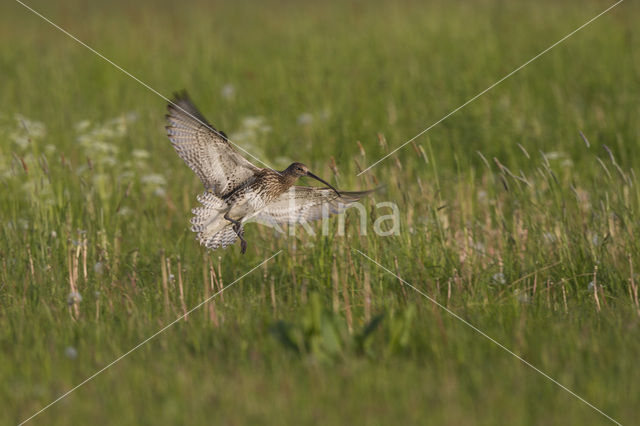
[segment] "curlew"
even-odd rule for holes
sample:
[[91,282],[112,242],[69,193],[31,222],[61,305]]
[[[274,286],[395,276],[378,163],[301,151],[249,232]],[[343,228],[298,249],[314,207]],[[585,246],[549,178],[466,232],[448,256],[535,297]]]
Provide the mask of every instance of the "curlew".
[[[242,156],[231,146],[224,132],[216,130],[195,107],[186,93],[176,94],[168,109],[167,119],[169,123],[166,127],[168,136],[178,154],[202,181],[206,191],[196,197],[201,206],[192,209],[191,230],[196,233],[200,244],[210,249],[225,248],[240,238],[242,254],[246,252],[247,244],[244,234],[244,224],[251,220],[274,226],[286,223],[292,224],[321,219],[329,214],[339,213],[350,204],[355,202],[372,191],[340,192],[331,185],[311,172],[304,164],[295,162],[282,171],[257,167]],[[316,179],[329,188],[297,186],[295,181],[304,176]]]

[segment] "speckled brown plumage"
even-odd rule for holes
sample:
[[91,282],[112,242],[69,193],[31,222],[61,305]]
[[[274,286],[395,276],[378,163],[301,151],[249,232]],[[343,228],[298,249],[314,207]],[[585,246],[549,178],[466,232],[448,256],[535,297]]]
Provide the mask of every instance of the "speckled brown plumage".
[[[355,202],[372,191],[352,192],[339,192],[329,184],[309,171],[302,163],[293,163],[283,171],[257,167],[244,158],[232,147],[224,133],[211,126],[193,104],[185,93],[180,93],[168,106],[166,133],[178,154],[200,179],[205,187],[205,192],[196,197],[201,206],[192,210],[191,230],[197,233],[197,240],[207,248],[214,249],[231,245],[238,237],[241,241],[241,253],[246,250],[243,225],[251,220],[274,226],[281,223],[298,223],[322,218],[324,214],[338,213],[351,203]],[[330,188],[307,187],[294,185],[298,177],[309,176],[325,184]]]

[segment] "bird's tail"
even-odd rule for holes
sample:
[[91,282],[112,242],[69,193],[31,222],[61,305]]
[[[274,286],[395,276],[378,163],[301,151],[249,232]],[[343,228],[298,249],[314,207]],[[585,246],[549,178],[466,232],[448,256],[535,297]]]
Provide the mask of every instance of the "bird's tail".
[[197,199],[202,205],[191,210],[194,216],[191,220],[191,230],[197,233],[197,240],[204,246],[210,249],[215,249],[220,247],[225,248],[235,242],[237,235],[233,228],[232,224],[223,217],[228,208],[224,201],[209,192],[198,195]]

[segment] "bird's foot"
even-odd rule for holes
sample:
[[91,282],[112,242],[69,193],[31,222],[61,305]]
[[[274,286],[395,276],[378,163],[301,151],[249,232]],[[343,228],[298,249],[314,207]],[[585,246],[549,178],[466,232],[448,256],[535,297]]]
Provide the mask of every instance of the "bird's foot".
[[[232,221],[234,222],[233,229],[240,240],[241,244],[241,254],[245,254],[247,247],[247,243],[245,239],[243,237],[244,233],[244,229],[239,221]],[[227,218],[230,220],[232,219]]]
[[239,229],[236,229],[237,236],[239,237],[241,244],[241,254],[245,254],[247,247],[247,243],[243,236],[244,234],[244,230],[241,226]]

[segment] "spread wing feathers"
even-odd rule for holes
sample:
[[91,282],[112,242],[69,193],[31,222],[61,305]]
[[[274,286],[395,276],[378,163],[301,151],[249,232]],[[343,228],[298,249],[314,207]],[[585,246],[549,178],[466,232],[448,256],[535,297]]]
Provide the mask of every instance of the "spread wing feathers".
[[200,239],[200,243],[209,249],[216,249],[222,247],[223,249],[233,244],[237,238],[237,233],[233,230],[232,225],[226,225],[226,227],[214,234],[206,233],[202,233],[202,239]]
[[270,225],[281,223],[301,223],[307,221],[317,220],[329,215],[340,213],[351,204],[357,201],[374,190],[355,192],[341,192],[339,197],[332,189],[297,186],[293,186],[265,208],[260,213],[253,218],[256,221]]
[[197,240],[204,246],[210,249],[215,249],[220,247],[225,248],[235,242],[237,235],[229,221],[224,218],[224,214],[228,208],[225,202],[209,192],[198,195],[197,200],[203,205],[192,210],[194,216],[191,220],[192,225],[191,230],[197,233]]
[[167,119],[169,123],[166,127],[168,136],[178,154],[195,173],[200,179],[206,188],[221,196],[227,193],[252,176],[260,169],[241,156],[230,144],[225,134],[211,126],[193,104],[186,93],[176,94],[174,100],[168,106]]

